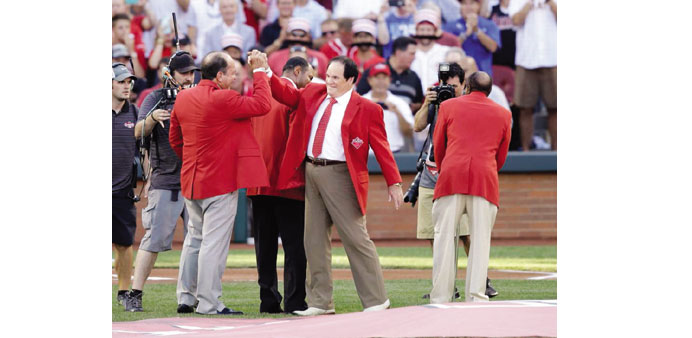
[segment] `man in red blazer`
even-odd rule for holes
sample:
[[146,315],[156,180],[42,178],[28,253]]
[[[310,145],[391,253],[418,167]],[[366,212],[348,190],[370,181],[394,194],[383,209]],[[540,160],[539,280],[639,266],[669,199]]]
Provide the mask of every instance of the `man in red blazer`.
[[[253,135],[250,118],[268,113],[270,106],[270,93],[266,76],[261,69],[254,73],[254,97],[247,97],[229,89],[236,75],[235,63],[226,52],[214,52],[205,56],[202,62],[202,78],[197,87],[180,92],[171,115],[169,137],[171,147],[182,160],[181,179],[181,189],[189,215],[188,232],[184,242],[180,264],[180,276],[177,288],[178,313],[192,312],[195,302],[199,301],[196,312],[202,314],[243,314],[226,307],[220,299],[222,292],[221,280],[225,267],[229,244],[237,209],[237,189],[268,185],[267,173],[258,144]],[[262,54],[249,64],[254,71],[266,56]],[[190,273],[197,276],[182,278],[182,272]],[[191,280],[197,283],[182,283],[183,280]],[[253,50],[254,56],[262,53]]]
[[433,287],[430,294],[430,303],[447,303],[453,301],[456,272],[456,243],[458,236],[455,225],[459,223],[462,214],[468,213],[471,240],[466,274],[465,301],[489,301],[486,292],[486,283],[491,234],[499,204],[499,193],[498,172],[505,162],[511,135],[511,113],[488,98],[492,85],[491,77],[485,72],[475,72],[467,79],[465,91],[470,94],[442,102],[439,110],[433,138],[435,160],[438,166],[439,176],[434,192],[432,214],[434,226],[433,269]]
[[331,224],[335,225],[346,250],[357,291],[365,311],[383,310],[391,306],[384,287],[383,277],[375,246],[367,234],[365,218],[369,176],[367,165],[369,147],[373,150],[388,186],[389,199],[394,201],[396,210],[402,204],[401,178],[388,144],[384,125],[382,108],[357,94],[353,89],[358,73],[356,63],[344,56],[332,58],[327,69],[326,84],[311,84],[300,90],[286,84],[273,74],[271,81],[272,94],[276,100],[294,109],[296,128],[289,137],[278,180],[279,190],[306,186],[306,216],[304,241],[308,265],[307,295],[309,309],[293,313],[304,316],[334,313],[331,270]]
[[[247,195],[251,197],[253,218],[254,241],[260,290],[260,313],[274,313],[300,311],[307,309],[305,299],[306,257],[303,243],[305,212],[305,188],[301,187],[285,190],[276,189],[281,162],[290,130],[296,130],[295,120],[290,108],[272,99],[269,114],[251,118],[254,134],[258,141],[269,176],[270,187],[248,189]],[[284,65],[282,80],[288,85],[298,88],[304,88],[312,79],[313,69],[306,59],[299,57],[293,57]],[[281,309],[282,296],[278,289],[278,284],[276,266],[279,235],[281,239],[284,253],[284,310]]]

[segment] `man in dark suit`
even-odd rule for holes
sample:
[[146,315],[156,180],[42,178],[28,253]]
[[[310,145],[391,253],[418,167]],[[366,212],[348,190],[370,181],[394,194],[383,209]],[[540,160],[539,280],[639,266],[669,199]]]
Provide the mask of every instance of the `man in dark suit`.
[[438,166],[439,176],[434,192],[432,214],[434,226],[433,269],[433,287],[430,294],[430,303],[447,303],[453,301],[456,272],[456,245],[458,236],[455,225],[459,223],[463,213],[468,214],[471,241],[466,276],[465,301],[489,301],[486,292],[486,283],[491,234],[499,204],[499,185],[498,172],[504,164],[511,136],[511,113],[488,98],[492,85],[491,77],[485,72],[475,72],[467,79],[465,91],[469,94],[443,102],[440,107],[433,137],[435,160]]
[[[199,301],[196,312],[202,314],[243,314],[226,307],[220,299],[222,292],[221,280],[225,267],[229,244],[237,209],[238,189],[265,186],[269,184],[264,163],[256,140],[253,135],[250,117],[266,114],[270,108],[270,94],[266,76],[261,70],[254,73],[254,93],[252,97],[243,96],[229,89],[236,75],[235,63],[226,52],[214,52],[205,56],[202,63],[202,79],[197,87],[180,92],[171,115],[169,137],[171,147],[182,160],[181,189],[189,215],[188,231],[181,255],[179,281],[177,291],[179,313],[192,312],[195,301]],[[253,71],[262,60],[258,56],[250,65]],[[191,278],[182,278],[183,273],[197,274]],[[190,283],[180,283],[184,280],[195,281]]]
[[348,57],[341,56],[331,59],[327,69],[326,84],[311,84],[300,90],[286,84],[273,74],[271,81],[272,95],[280,102],[294,109],[297,128],[289,137],[278,180],[279,189],[285,189],[306,186],[306,216],[304,241],[308,265],[307,296],[309,309],[293,313],[304,316],[334,313],[331,270],[331,224],[335,225],[342,241],[349,260],[357,291],[365,311],[383,310],[391,306],[384,287],[383,277],[374,243],[370,239],[366,230],[365,216],[369,178],[367,164],[369,147],[373,150],[388,186],[389,199],[394,201],[397,210],[402,203],[401,178],[386,138],[382,108],[357,94],[353,89],[358,73],[356,64]]
[[[271,98],[271,109],[268,114],[252,118],[253,132],[258,141],[269,176],[270,187],[248,189],[247,195],[251,197],[252,202],[253,224],[258,277],[258,283],[260,287],[260,313],[280,313],[282,297],[278,289],[276,265],[278,248],[278,240],[280,235],[285,255],[284,262],[284,309],[286,313],[305,310],[307,306],[305,299],[306,257],[303,243],[305,212],[305,187],[282,190],[276,189],[281,161],[284,153],[289,132],[301,127],[295,125],[294,115],[289,115],[292,109]],[[306,59],[299,57],[292,57],[284,66],[281,80],[297,89],[305,87],[312,79],[313,69]]]

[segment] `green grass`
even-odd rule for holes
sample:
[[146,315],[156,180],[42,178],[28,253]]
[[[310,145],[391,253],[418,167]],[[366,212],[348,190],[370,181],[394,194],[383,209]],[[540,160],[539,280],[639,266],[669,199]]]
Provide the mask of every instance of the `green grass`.
[[[177,302],[175,292],[176,287],[175,283],[165,284],[146,284],[144,290],[143,304],[144,312],[135,313],[125,312],[122,306],[118,305],[116,301],[117,285],[112,285],[112,321],[132,321],[152,318],[175,317],[212,317],[195,314],[180,314],[176,313]],[[557,280],[493,280],[493,285],[500,293],[492,301],[524,299],[557,299]],[[277,318],[286,317],[291,315],[269,315],[259,314],[259,287],[256,282],[234,282],[223,284],[223,294],[222,299],[227,306],[245,313],[241,318]],[[407,306],[429,304],[428,300],[422,299],[422,295],[429,292],[431,288],[431,281],[426,279],[407,280],[385,280],[385,286],[393,308]],[[362,306],[356,292],[353,281],[347,280],[334,280],[334,300],[337,313],[344,313],[362,311]],[[464,281],[457,281],[457,286],[460,291],[463,300]],[[280,281],[278,289],[283,290],[283,285]]]
[[[555,245],[551,246],[501,246],[491,247],[489,269],[557,272],[557,250]],[[382,267],[386,269],[432,269],[432,252],[430,247],[378,247],[377,249]],[[255,253],[253,249],[233,249],[228,252],[227,267],[232,268],[256,268]],[[173,250],[160,253],[155,264],[155,268],[178,268],[180,257],[180,250]],[[332,252],[332,260],[333,268],[345,269],[350,267],[343,247],[333,247]],[[462,247],[459,251],[459,268],[465,268],[467,262]],[[277,265],[282,267],[284,258],[282,250],[278,250]]]

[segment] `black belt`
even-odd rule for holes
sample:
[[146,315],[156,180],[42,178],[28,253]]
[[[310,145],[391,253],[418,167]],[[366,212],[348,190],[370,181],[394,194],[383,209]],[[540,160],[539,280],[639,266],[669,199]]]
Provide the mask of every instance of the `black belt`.
[[341,161],[322,159],[317,159],[309,157],[306,157],[306,161],[315,165],[322,166],[324,166],[336,164],[342,164],[346,163],[345,161]]

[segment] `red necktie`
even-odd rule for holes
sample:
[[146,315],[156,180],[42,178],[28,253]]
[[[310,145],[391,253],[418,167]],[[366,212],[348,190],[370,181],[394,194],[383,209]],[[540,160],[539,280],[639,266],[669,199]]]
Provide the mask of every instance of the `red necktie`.
[[322,152],[322,148],[327,126],[329,121],[332,110],[332,106],[337,102],[335,98],[330,98],[330,102],[326,108],[324,113],[320,120],[314,139],[312,151],[314,158],[318,158],[318,157]]

